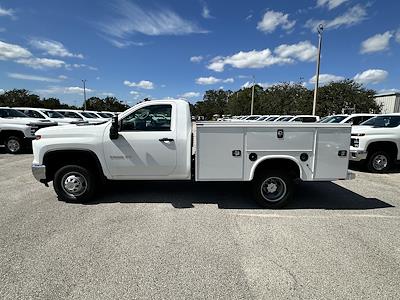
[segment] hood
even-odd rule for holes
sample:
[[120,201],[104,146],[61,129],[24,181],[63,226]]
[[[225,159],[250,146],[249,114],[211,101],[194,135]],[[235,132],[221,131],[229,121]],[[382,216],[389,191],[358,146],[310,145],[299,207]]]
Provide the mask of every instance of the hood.
[[378,135],[385,135],[389,133],[392,133],[394,128],[375,127],[362,125],[358,125],[356,126],[352,126],[352,132],[351,130],[352,135],[357,134],[363,134],[367,135],[371,134]]
[[41,129],[36,132],[36,135],[40,135],[44,138],[60,138],[58,137],[66,138],[70,137],[72,138],[76,138],[89,137],[97,135],[102,135],[104,130],[108,123],[100,124],[94,124],[82,123],[80,124],[73,124],[61,126],[48,127]]

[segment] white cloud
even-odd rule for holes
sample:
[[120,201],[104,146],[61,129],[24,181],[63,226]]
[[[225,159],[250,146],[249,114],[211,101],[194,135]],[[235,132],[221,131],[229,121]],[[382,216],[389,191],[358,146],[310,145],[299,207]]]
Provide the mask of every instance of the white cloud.
[[129,80],[125,80],[123,83],[128,86],[131,87],[135,87],[145,89],[154,89],[154,83],[150,81],[145,80],[141,80],[141,81],[137,83],[128,81]]
[[246,52],[241,51],[231,56],[222,57],[222,56],[215,57],[207,67],[209,69],[218,72],[222,72],[227,64],[232,66],[232,67],[241,69],[244,68],[262,68],[273,65],[278,64],[287,64],[295,62],[292,58],[279,57],[272,54],[271,50],[269,48],[260,51],[254,50]]
[[130,94],[133,95],[139,95],[140,93],[136,91],[130,91]]
[[[40,94],[50,95],[69,94],[74,94],[83,95],[84,88],[75,86],[69,87],[52,86],[46,89],[39,89],[35,91]],[[91,93],[95,91],[89,88],[86,88],[86,93]]]
[[339,28],[343,26],[348,27],[359,24],[366,19],[367,15],[366,8],[358,4],[354,6],[347,10],[344,14],[337,17],[331,20],[317,20],[311,19],[306,22],[305,27],[309,28],[313,31],[316,32],[319,24],[323,24],[325,29],[335,29]]
[[68,79],[68,77],[64,75],[59,75],[58,77],[59,79],[64,80]]
[[398,43],[400,43],[400,29],[398,29],[396,33],[396,34],[395,38]]
[[[253,86],[253,82],[252,81],[248,81],[244,83],[241,87],[242,89],[245,88],[251,88]],[[265,89],[274,85],[273,83],[262,83],[260,82],[255,84],[258,85],[264,88]]]
[[0,27],[0,34],[2,32],[6,32],[6,28],[2,27]]
[[190,56],[190,61],[196,63],[198,63],[202,61],[203,60],[203,56],[192,56],[191,58]]
[[73,68],[88,68],[88,69],[93,71],[97,71],[99,69],[96,67],[91,66],[84,64],[78,64],[74,63],[76,64],[68,64],[67,63],[66,68],[70,70]]
[[322,7],[320,6],[324,6],[328,7],[329,10],[331,10],[335,8],[348,1],[349,0],[317,0],[317,6]]
[[58,82],[61,80],[59,79],[52,78],[46,77],[33,75],[17,73],[8,73],[8,77],[10,78],[24,80],[38,81],[47,82]]
[[2,94],[6,91],[4,89],[0,89],[0,94]]
[[393,33],[390,31],[386,31],[385,33],[381,34],[377,34],[363,41],[361,45],[361,48],[360,52],[364,54],[367,53],[379,52],[380,51],[386,50],[389,48],[389,44],[390,40],[393,36]]
[[198,92],[187,92],[179,96],[185,99],[189,98],[193,98],[201,96],[200,95],[200,93]]
[[103,92],[99,94],[102,96],[109,97],[113,97],[116,95],[114,93],[110,92]]
[[125,48],[131,46],[139,46],[137,47],[145,46],[146,44],[142,42],[136,42],[128,40],[127,41],[123,40],[118,40],[111,38],[103,36],[103,38],[110,42],[113,45],[118,48]]
[[400,90],[395,88],[390,88],[392,89],[382,89],[378,91],[378,94],[384,94],[395,93],[399,93],[400,91]]
[[203,18],[207,19],[211,19],[215,17],[211,16],[210,11],[205,1],[202,1],[202,6],[203,4],[202,10],[202,14],[201,14]]
[[84,58],[83,54],[75,54],[71,52],[61,43],[57,41],[51,40],[43,40],[31,39],[30,44],[35,48],[44,51],[44,54],[47,54],[52,56],[63,57],[72,57],[79,58],[83,59]]
[[[319,79],[319,84],[322,85],[329,84],[327,83],[339,81],[346,79],[344,77],[330,74],[320,74]],[[315,84],[316,78],[315,74],[309,81],[310,84]]]
[[228,78],[222,81],[225,83],[233,83],[234,82],[234,78]]
[[275,48],[274,53],[281,57],[288,58],[293,58],[297,59],[301,61],[312,61],[316,60],[318,50],[317,49],[317,48],[308,41],[303,41],[296,44],[289,45],[285,44],[279,46]]
[[0,17],[5,16],[6,16],[14,18],[15,16],[15,11],[12,9],[7,9],[0,6]]
[[130,36],[138,33],[151,36],[170,35],[186,35],[196,33],[207,33],[207,32],[194,23],[181,17],[175,12],[167,8],[156,8],[156,9],[147,7],[144,9],[132,2],[125,0],[119,0],[114,2],[112,7],[116,16],[103,23],[99,24],[99,28],[106,36],[114,38],[122,43],[126,41]]
[[278,12],[271,10],[265,13],[261,21],[257,24],[257,29],[266,33],[270,33],[274,31],[275,31],[276,28],[280,27],[285,30],[289,30],[293,28],[296,22],[297,21],[290,21],[289,19],[289,15],[281,12]]
[[7,43],[2,41],[0,41],[0,60],[11,60],[23,58],[27,58],[32,56],[32,53],[26,49],[18,45],[14,44]]
[[381,82],[385,80],[388,76],[388,72],[384,70],[380,69],[370,69],[360,73],[356,74],[354,78],[355,81],[359,83],[366,84],[376,84]]
[[65,62],[61,60],[56,59],[40,58],[33,57],[29,58],[24,58],[16,60],[17,63],[25,65],[34,69],[55,68],[60,68],[64,66],[65,66]]
[[208,77],[201,77],[196,79],[196,84],[203,85],[209,85],[218,83],[222,81],[221,79],[216,78],[212,76]]

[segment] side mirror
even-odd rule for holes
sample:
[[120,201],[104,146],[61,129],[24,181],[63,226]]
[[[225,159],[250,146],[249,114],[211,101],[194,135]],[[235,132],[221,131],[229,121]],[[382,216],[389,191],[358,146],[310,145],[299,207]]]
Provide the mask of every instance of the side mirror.
[[109,135],[111,140],[115,139],[118,139],[119,133],[118,135],[119,128],[118,115],[116,115],[112,117],[112,123],[110,129],[110,133]]

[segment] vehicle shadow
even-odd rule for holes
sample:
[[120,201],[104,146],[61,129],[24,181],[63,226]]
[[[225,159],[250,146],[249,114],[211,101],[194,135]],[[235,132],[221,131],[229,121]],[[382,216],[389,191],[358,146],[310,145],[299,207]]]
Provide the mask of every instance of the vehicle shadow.
[[[176,208],[193,208],[195,204],[212,204],[216,205],[221,209],[262,209],[253,199],[250,188],[250,183],[235,182],[137,182],[112,182],[105,185],[102,193],[93,201],[86,204],[91,205],[113,203],[169,203]],[[349,190],[330,182],[301,182],[296,185],[295,195],[293,199],[284,209],[311,209],[342,210],[363,210],[393,207],[393,206],[381,200],[374,198],[366,198]]]

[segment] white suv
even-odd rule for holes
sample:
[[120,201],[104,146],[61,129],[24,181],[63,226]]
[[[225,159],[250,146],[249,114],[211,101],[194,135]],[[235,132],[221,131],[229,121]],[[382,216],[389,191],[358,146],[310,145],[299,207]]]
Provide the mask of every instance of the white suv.
[[363,123],[359,126],[353,126],[352,128],[350,154],[350,160],[353,161],[366,163],[368,170],[377,173],[382,173],[388,171],[396,161],[400,160],[400,114],[388,114],[377,116]]
[[16,107],[18,108],[13,108],[19,111],[32,118],[39,119],[45,119],[56,122],[60,125],[75,124],[82,122],[83,122],[83,119],[79,118],[69,118],[65,117],[61,114],[53,110],[41,108],[34,108],[20,107]]

